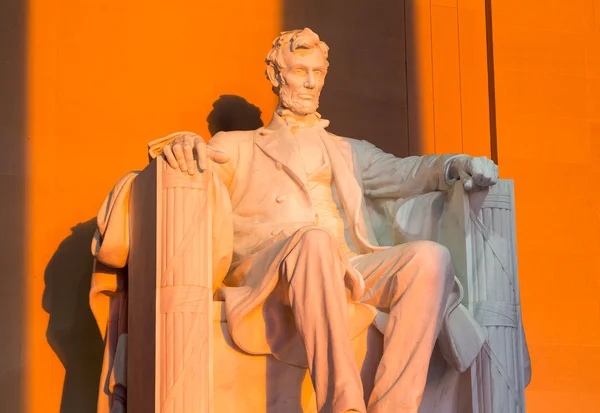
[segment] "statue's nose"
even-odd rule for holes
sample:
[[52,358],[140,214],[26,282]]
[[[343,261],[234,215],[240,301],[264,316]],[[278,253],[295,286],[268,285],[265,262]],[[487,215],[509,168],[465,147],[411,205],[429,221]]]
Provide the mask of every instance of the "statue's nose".
[[310,71],[306,80],[305,85],[306,88],[313,89],[315,86],[315,80],[314,75],[312,71]]

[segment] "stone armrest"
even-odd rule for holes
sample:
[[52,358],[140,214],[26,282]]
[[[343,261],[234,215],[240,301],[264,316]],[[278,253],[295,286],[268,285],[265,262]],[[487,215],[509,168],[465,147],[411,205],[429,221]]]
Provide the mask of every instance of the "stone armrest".
[[[472,377],[479,375],[479,380],[472,380],[474,403],[480,405],[482,411],[513,411],[512,406],[524,412],[524,390],[531,378],[531,365],[522,323],[518,274],[517,269],[514,185],[512,180],[500,180],[498,184],[485,191],[466,193],[460,181],[447,193],[436,192],[395,201],[392,218],[394,243],[422,240],[434,240],[447,247],[450,251],[456,276],[462,286],[463,294],[462,303],[485,331],[487,339],[480,354],[471,369]],[[500,399],[505,407],[491,410],[493,393],[496,404]]]

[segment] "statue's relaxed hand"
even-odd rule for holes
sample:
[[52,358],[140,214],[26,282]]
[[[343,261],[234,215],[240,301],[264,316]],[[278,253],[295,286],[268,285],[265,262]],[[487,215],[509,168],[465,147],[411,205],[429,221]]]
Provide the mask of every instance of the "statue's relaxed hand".
[[163,153],[169,165],[174,168],[179,169],[192,175],[196,172],[196,158],[200,169],[202,171],[207,169],[209,159],[216,163],[223,164],[229,161],[229,157],[226,153],[217,150],[206,144],[202,137],[193,133],[187,133],[175,139],[172,143],[163,147]]
[[498,181],[498,166],[491,160],[485,157],[473,157],[466,155],[460,155],[453,159],[450,168],[449,174],[451,179],[459,179],[463,181],[464,187],[466,191],[476,190],[495,185]]

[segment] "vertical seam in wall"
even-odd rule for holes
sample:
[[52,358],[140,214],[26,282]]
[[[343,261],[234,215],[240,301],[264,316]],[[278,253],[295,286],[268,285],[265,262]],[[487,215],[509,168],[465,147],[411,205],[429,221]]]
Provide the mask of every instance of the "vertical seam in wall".
[[405,85],[405,93],[406,115],[407,123],[406,121],[407,141],[407,156],[411,156],[411,127],[410,120],[411,117],[409,105],[409,84],[408,80],[409,76],[408,47],[408,36],[409,30],[407,30],[407,2],[412,0],[404,0],[404,19],[403,23],[404,35],[404,47],[405,45],[404,53],[405,79],[404,77]]
[[591,2],[592,8],[592,32],[595,33],[596,31],[596,6],[594,1]]
[[486,39],[488,87],[489,107],[490,139],[491,159],[498,165],[497,130],[496,108],[495,93],[495,75],[494,66],[493,43],[492,16],[492,0],[485,0]]
[[463,153],[465,152],[464,147],[463,121],[462,93],[462,78],[461,65],[460,42],[460,32],[459,13],[459,9],[458,0],[457,0],[456,5],[457,30],[457,44],[458,66],[459,93],[460,126],[461,148],[461,152]]
[[432,101],[433,123],[433,133],[434,153],[437,154],[437,146],[435,118],[436,118],[435,101],[435,89],[434,74],[433,39],[432,9],[431,1],[429,1],[430,15],[430,49],[431,69],[432,69],[431,73]]

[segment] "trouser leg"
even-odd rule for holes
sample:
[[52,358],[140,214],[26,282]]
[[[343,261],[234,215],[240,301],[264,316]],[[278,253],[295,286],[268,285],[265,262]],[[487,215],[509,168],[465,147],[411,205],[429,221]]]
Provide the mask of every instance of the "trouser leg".
[[326,230],[312,229],[302,234],[296,244],[282,262],[281,277],[287,286],[290,305],[293,311],[297,328],[305,344],[310,372],[315,389],[318,412],[327,413],[341,413],[351,409],[365,413],[362,383],[351,345],[348,327],[348,314],[346,290],[344,282],[345,268],[339,254],[336,242]]
[[425,386],[430,359],[440,327],[447,298],[452,286],[453,274],[448,250],[440,245],[432,242],[421,241],[397,246],[385,251],[356,258],[353,264],[364,275],[367,289],[365,296],[361,301],[389,311],[389,317],[384,336],[384,352],[376,374],[374,387],[369,400],[368,413],[417,413]]

